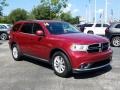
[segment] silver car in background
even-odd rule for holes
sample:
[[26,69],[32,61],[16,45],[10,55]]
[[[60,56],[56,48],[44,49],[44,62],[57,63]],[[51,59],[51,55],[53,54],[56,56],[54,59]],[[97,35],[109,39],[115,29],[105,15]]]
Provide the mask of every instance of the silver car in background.
[[0,40],[7,40],[9,35],[10,29],[12,26],[11,24],[0,24]]

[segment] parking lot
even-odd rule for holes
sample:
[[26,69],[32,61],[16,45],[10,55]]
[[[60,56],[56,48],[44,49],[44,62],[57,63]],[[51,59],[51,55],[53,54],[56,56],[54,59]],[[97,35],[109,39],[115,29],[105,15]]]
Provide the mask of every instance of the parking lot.
[[22,61],[17,61],[19,62],[14,61],[11,55],[10,50],[8,45],[8,41],[0,41],[0,90],[120,90],[120,48],[114,47],[112,48],[114,52],[113,55],[113,60],[111,63],[111,67],[105,68],[98,71],[90,72],[89,73],[75,74],[72,75],[68,78],[63,78],[56,76],[53,72],[53,71],[49,65],[49,64],[34,60],[35,59],[26,58]]

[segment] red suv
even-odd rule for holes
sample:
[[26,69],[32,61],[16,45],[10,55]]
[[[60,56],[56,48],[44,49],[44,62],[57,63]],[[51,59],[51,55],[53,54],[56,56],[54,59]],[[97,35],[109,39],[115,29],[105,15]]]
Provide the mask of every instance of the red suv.
[[21,58],[21,57],[26,56],[33,58],[34,58],[45,61],[51,64],[55,73],[59,76],[64,77],[68,76],[71,72],[89,71],[92,70],[99,69],[105,67],[109,65],[112,57],[112,51],[110,47],[109,40],[103,37],[94,35],[90,35],[84,34],[68,23],[66,22],[57,21],[47,20],[33,20],[31,21],[20,21],[16,23],[13,27],[10,32],[10,36],[9,43],[13,58],[17,61],[22,59]]

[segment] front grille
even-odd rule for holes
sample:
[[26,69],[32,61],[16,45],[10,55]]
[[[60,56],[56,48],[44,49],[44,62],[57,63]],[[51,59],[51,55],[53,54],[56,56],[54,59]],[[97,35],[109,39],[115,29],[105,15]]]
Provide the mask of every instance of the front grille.
[[90,53],[97,52],[102,52],[108,50],[109,46],[109,43],[100,43],[98,44],[93,44],[88,46],[88,50],[86,50]]
[[109,46],[109,43],[102,43],[102,51],[104,51],[108,50]]
[[99,52],[99,44],[92,44],[94,45],[89,45],[88,48],[88,52],[90,53],[95,52]]

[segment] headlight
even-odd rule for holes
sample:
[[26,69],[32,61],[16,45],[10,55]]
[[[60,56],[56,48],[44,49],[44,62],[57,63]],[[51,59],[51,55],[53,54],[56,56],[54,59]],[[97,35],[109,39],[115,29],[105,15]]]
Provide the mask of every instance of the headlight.
[[71,46],[71,50],[74,51],[87,51],[88,47],[88,45],[82,45],[74,44]]

